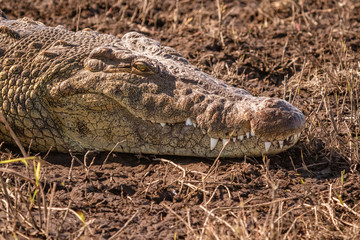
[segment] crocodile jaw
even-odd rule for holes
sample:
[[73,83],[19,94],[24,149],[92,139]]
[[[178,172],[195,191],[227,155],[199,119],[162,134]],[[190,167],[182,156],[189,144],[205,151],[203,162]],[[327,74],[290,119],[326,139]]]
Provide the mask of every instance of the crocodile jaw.
[[[260,134],[256,135],[253,129],[245,130],[244,134],[232,135],[220,138],[216,137],[212,137],[194,121],[189,118],[186,121],[173,124],[152,122],[135,116],[115,102],[108,98],[101,96],[84,94],[86,95],[78,95],[63,99],[66,104],[53,109],[61,121],[60,127],[64,130],[64,134],[71,140],[72,150],[82,152],[88,149],[94,149],[102,151],[111,151],[168,155],[176,155],[206,157],[217,157],[222,150],[221,157],[259,156],[266,154],[276,154],[284,151],[290,148],[298,141],[300,134],[300,129],[289,131],[287,135],[275,136],[268,139]],[[72,106],[68,103],[81,103],[82,99],[86,99],[87,103],[96,99],[96,106],[82,106],[78,108]],[[78,115],[84,114],[84,109],[86,109],[86,120],[79,121]],[[99,103],[100,98],[104,106],[108,109],[104,111]],[[112,119],[110,123],[105,124],[104,119]]]

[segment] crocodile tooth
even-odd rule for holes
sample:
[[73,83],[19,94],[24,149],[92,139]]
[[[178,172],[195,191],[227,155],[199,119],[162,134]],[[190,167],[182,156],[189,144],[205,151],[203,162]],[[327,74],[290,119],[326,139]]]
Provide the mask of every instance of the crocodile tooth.
[[255,134],[251,128],[250,132],[251,136],[253,136],[254,138]]
[[242,135],[238,136],[239,141],[240,140],[243,140],[244,139],[244,135]]
[[228,139],[223,139],[222,141],[223,143],[223,147],[228,141]]
[[210,150],[213,150],[216,146],[217,144],[219,139],[210,138]]
[[166,123],[160,123],[161,126],[164,127],[166,126]]
[[281,140],[279,142],[280,149],[284,148],[283,147],[284,142],[285,141]]
[[187,118],[187,119],[185,124],[189,126],[193,125],[190,119],[191,118]]
[[265,142],[265,150],[267,153],[271,145],[271,142]]
[[246,132],[246,137],[249,138],[250,138],[250,133],[248,132]]
[[236,138],[234,138],[236,137],[232,138],[233,142],[236,142]]
[[294,140],[297,140],[298,138],[298,133],[294,134]]

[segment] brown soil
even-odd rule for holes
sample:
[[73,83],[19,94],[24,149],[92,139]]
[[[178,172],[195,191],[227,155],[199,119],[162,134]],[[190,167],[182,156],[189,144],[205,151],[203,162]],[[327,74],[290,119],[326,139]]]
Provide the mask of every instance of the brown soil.
[[[245,88],[256,96],[284,97],[304,112],[307,117],[307,125],[299,143],[292,149],[279,155],[262,158],[220,159],[222,160],[159,156],[137,156],[126,154],[91,153],[80,156],[53,153],[44,157],[46,161],[41,161],[41,177],[38,184],[34,179],[31,160],[28,169],[21,163],[12,163],[1,169],[0,216],[0,238],[37,239],[216,239],[355,239],[360,237],[360,174],[357,167],[359,161],[360,79],[358,60],[360,56],[360,4],[355,0],[332,1],[328,0],[220,0],[216,1],[186,0],[179,1],[165,0],[160,1],[108,0],[99,1],[69,0],[52,1],[48,0],[0,1],[0,7],[11,19],[28,17],[52,26],[63,25],[74,31],[89,28],[101,32],[120,36],[129,31],[141,32],[179,51],[195,65],[232,85]],[[2,146],[2,159],[15,158],[14,153]],[[35,189],[39,190],[32,205],[31,198]]]

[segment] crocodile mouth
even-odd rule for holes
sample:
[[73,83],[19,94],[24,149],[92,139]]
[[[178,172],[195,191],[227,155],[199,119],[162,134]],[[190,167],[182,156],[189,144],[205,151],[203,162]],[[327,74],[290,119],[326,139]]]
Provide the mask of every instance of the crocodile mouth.
[[[209,156],[215,156],[222,151],[224,157],[234,157],[248,155],[257,156],[275,154],[279,153],[293,146],[298,140],[301,133],[302,127],[281,135],[282,139],[270,136],[270,137],[260,134],[255,134],[257,129],[250,128],[242,133],[239,131],[233,131],[228,134],[217,135],[210,131],[207,127],[202,127],[194,118],[189,117],[184,121],[170,123],[162,122],[146,119],[131,112],[114,98],[102,94],[94,93],[89,93],[85,94],[71,94],[55,101],[51,102],[52,110],[57,113],[57,117],[62,123],[63,129],[71,129],[67,133],[69,137],[82,144],[83,148],[88,149],[111,150],[113,146],[109,146],[113,143],[123,139],[122,132],[126,132],[127,137],[132,134],[137,137],[129,137],[134,140],[134,145],[143,145],[142,153],[147,153],[146,146],[161,145],[165,148],[172,140],[176,139],[176,147],[186,149],[191,152],[192,146],[186,146],[182,143],[190,140],[196,142],[194,145],[201,146],[201,152]],[[82,120],[80,124],[78,119],[82,112],[88,113],[86,119],[93,119],[88,122]],[[96,140],[91,136],[98,136],[104,135],[103,140]],[[95,127],[92,122],[100,123]],[[106,134],[98,133],[102,131],[107,132]],[[107,136],[113,136],[110,140]]]
[[[181,134],[195,134],[202,135],[196,138],[203,142],[202,146],[211,152],[219,152],[223,150],[231,151],[234,149],[241,147],[247,150],[242,154],[246,156],[246,152],[252,152],[254,156],[260,156],[264,154],[275,154],[290,148],[296,144],[300,137],[304,122],[301,122],[291,130],[281,135],[280,140],[278,135],[271,136],[260,134],[256,135],[251,126],[248,131],[244,131],[243,134],[234,135],[234,133],[240,131],[233,131],[228,134],[221,134],[227,137],[215,137],[213,133],[209,132],[209,129],[201,127],[199,123],[189,117],[183,122],[167,123],[169,122],[157,122],[153,120],[145,119],[136,115],[135,113],[129,111],[127,108],[110,97],[103,97],[111,99],[106,101],[108,105],[112,100],[114,108],[122,109],[120,111],[126,111],[134,118],[132,122],[138,123],[142,121],[145,126],[152,125],[152,127],[157,129],[157,132],[161,134],[163,130],[173,129],[177,128],[183,130]],[[292,125],[293,123],[289,121],[288,125]]]
[[[246,142],[256,142],[257,145],[262,146],[264,151],[260,151],[264,154],[275,151],[275,152],[279,151],[279,152],[289,148],[295,144],[299,140],[301,133],[301,128],[299,131],[295,132],[280,140],[273,140],[267,141],[262,137],[257,137],[254,132],[251,128],[249,132],[246,132],[242,135],[237,135],[237,136],[230,134],[230,136],[226,138],[214,138],[207,135],[206,131],[201,129],[197,123],[188,118],[184,123],[163,123],[165,122],[157,123],[163,128],[170,128],[175,126],[173,125],[183,125],[182,128],[187,128],[191,131],[192,130],[200,129],[203,134],[208,136],[209,140],[209,150],[215,150],[219,144],[220,145],[219,150],[223,147],[234,145],[236,148],[236,144],[246,145]],[[218,142],[222,143],[222,147]]]

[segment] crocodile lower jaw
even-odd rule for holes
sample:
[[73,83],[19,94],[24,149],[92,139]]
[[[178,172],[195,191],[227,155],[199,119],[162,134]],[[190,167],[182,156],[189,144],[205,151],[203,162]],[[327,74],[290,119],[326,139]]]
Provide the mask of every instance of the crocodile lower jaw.
[[[294,134],[288,136],[281,140],[264,141],[260,138],[256,136],[252,129],[248,132],[245,132],[245,135],[231,136],[228,138],[224,138],[222,139],[209,137],[209,148],[211,151],[215,149],[219,141],[222,142],[223,147],[224,147],[230,144],[233,144],[239,141],[245,143],[250,140],[255,141],[260,145],[261,143],[264,147],[263,154],[268,154],[266,153],[273,154],[282,151],[284,147],[287,149],[294,145],[299,139],[302,131],[300,131]],[[185,127],[191,127],[198,128],[199,126],[195,123],[192,122],[190,118],[188,118],[185,123]],[[171,127],[172,124],[164,123],[159,123],[163,128],[167,127]],[[204,136],[207,133],[203,131]]]

